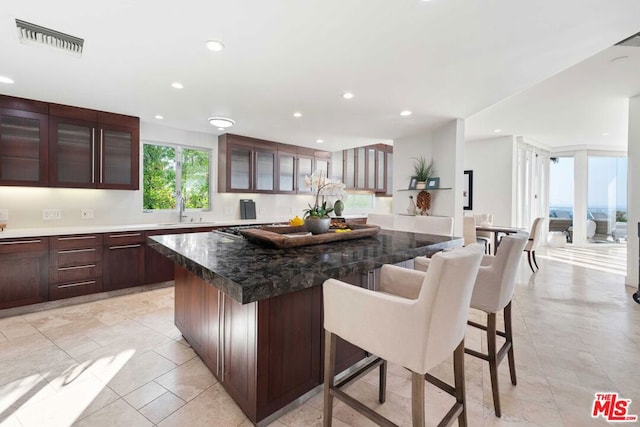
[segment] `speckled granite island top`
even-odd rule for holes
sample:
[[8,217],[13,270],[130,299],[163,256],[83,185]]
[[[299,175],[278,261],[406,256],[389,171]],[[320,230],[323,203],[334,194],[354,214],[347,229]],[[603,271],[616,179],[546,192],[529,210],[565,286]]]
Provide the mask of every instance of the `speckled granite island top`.
[[360,239],[286,249],[276,249],[249,242],[242,238],[231,238],[216,232],[167,235],[149,237],[149,245],[187,270],[218,288],[239,303],[245,304],[307,288],[320,285],[328,278],[342,278],[357,273],[363,274],[385,264],[399,263],[421,255],[427,255],[443,249],[462,245],[462,238],[383,230],[378,235]]

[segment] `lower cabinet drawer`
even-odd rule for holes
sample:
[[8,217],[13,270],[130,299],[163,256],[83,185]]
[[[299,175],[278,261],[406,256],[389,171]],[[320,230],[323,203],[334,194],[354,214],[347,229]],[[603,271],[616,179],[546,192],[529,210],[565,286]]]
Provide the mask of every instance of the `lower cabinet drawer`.
[[75,281],[66,283],[54,284],[49,286],[49,299],[54,300],[67,298],[84,295],[92,294],[102,292],[102,278],[96,278],[94,279]]
[[88,280],[102,276],[102,261],[87,264],[64,267],[51,267],[49,277],[51,283],[67,283],[73,281],[79,281]]

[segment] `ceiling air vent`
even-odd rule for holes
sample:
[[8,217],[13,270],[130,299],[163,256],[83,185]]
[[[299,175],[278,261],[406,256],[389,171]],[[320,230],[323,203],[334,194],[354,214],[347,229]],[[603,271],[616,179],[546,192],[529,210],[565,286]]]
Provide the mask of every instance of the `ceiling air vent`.
[[618,46],[627,46],[640,47],[640,33],[638,33],[628,38],[617,43],[615,44]]
[[84,40],[79,38],[37,25],[24,21],[16,19],[16,25],[18,30],[19,40],[23,43],[29,44],[44,45],[54,47],[78,56],[82,55]]

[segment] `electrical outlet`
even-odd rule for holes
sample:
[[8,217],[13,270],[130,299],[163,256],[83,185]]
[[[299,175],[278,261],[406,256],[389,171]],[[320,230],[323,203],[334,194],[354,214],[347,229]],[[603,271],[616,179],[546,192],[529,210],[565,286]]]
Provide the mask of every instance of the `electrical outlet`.
[[0,220],[8,220],[9,218],[8,213],[8,209],[0,209]]
[[59,220],[62,218],[60,209],[43,209],[42,212],[42,216],[43,220]]
[[92,209],[82,209],[81,212],[81,219],[93,219],[94,217],[94,210]]

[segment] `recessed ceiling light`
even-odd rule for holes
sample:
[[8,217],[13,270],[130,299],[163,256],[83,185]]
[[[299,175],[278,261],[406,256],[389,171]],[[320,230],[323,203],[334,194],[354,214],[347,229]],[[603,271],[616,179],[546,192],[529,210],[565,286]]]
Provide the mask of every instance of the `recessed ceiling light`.
[[404,117],[409,116],[413,113],[412,112],[408,110],[405,110],[401,112],[400,115]]
[[350,92],[347,92],[343,93],[342,97],[345,99],[352,99],[354,96],[354,94]]
[[315,141],[317,142],[315,143],[322,143],[325,141],[321,139],[319,139]]
[[174,82],[170,85],[174,88],[177,89],[183,89],[184,87],[182,83],[178,82]]
[[210,124],[218,128],[227,128],[233,126],[235,123],[235,121],[231,119],[223,117],[212,117],[208,119],[208,120]]
[[217,40],[208,40],[206,43],[207,48],[212,51],[220,51],[224,49],[224,45],[221,41]]
[[155,115],[154,118],[159,120],[163,120],[165,118],[161,115]]
[[499,133],[503,131],[500,129],[494,129],[494,133]]
[[0,76],[0,83],[9,84],[14,84],[14,80],[8,77],[4,76]]
[[220,127],[219,126],[218,130],[222,131],[226,130],[224,128]]
[[602,136],[607,136],[610,134],[606,133],[602,133]]
[[302,117],[302,113],[298,112],[294,112],[293,115],[295,118],[299,118]]

